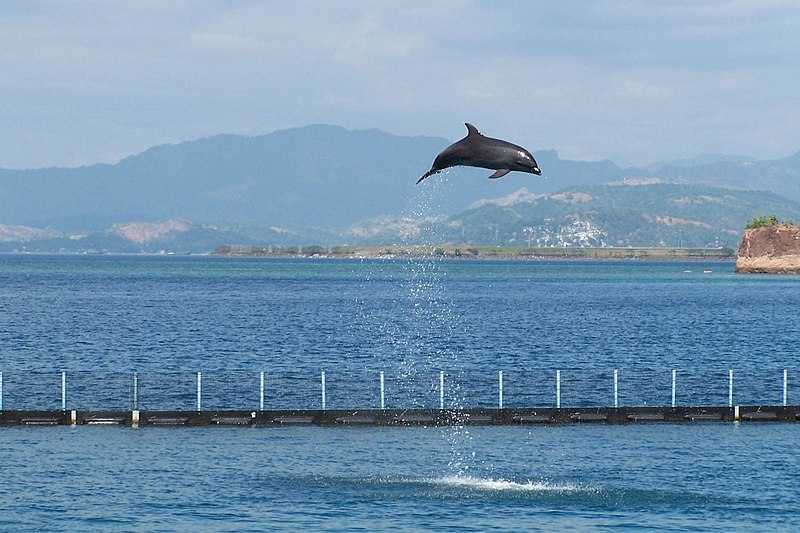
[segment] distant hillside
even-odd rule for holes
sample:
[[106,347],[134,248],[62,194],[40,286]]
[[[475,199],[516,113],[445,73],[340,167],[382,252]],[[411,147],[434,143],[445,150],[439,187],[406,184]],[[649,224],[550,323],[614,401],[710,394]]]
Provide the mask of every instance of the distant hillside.
[[[351,131],[337,126],[315,125],[251,137],[224,135],[173,145],[158,146],[118,162],[68,169],[0,170],[0,250],[209,251],[219,244],[318,245],[403,243],[407,241],[462,242],[489,245],[515,243],[634,246],[669,245],[700,246],[737,239],[746,219],[773,213],[800,221],[800,154],[771,161],[754,161],[738,156],[709,155],[642,168],[621,168],[610,161],[567,161],[551,150],[534,151],[544,176],[512,173],[499,180],[487,180],[490,170],[460,167],[449,169],[415,186],[440,150],[452,142],[444,138],[395,136],[378,130]],[[460,135],[461,125],[454,125],[454,132]],[[509,139],[524,145],[525,139]]]
[[768,190],[791,198],[800,201],[800,152],[782,159],[762,161],[736,160],[723,160],[695,165],[683,164],[666,164],[652,174],[667,180],[703,183],[713,185],[731,187],[740,187],[745,189]]
[[286,130],[255,137],[225,135],[172,145],[157,146],[113,165],[101,164],[71,169],[0,170],[0,223],[38,227],[52,226],[72,231],[97,230],[116,222],[130,220],[153,221],[178,218],[200,223],[212,223],[326,227],[341,227],[373,216],[406,214],[432,188],[442,192],[436,206],[442,214],[454,214],[478,199],[507,194],[525,185],[538,192],[552,192],[571,184],[623,178],[625,173],[611,162],[562,162],[554,151],[536,153],[548,179],[514,173],[500,180],[487,180],[490,170],[458,168],[415,187],[418,177],[429,168],[437,153],[451,142],[443,138],[394,136],[377,130],[350,131],[340,127],[319,125]]
[[572,187],[556,194],[536,195],[523,189],[501,198],[481,201],[479,206],[449,217],[384,216],[371,218],[340,228],[320,228],[229,224],[211,225],[172,220],[155,223],[114,224],[101,231],[82,234],[36,230],[31,228],[0,226],[0,251],[77,252],[209,252],[219,245],[292,246],[355,246],[416,245],[535,246],[736,247],[748,219],[774,212],[782,219],[800,220],[800,203],[770,193],[726,189],[697,185],[654,182],[650,180],[629,180],[615,185]]
[[800,220],[800,203],[772,193],[724,189],[700,185],[640,182],[633,181],[615,184],[569,188],[555,195],[531,196],[524,191],[515,193],[511,198],[502,198],[451,217],[441,222],[423,224],[419,239],[437,242],[451,242],[480,244],[548,246],[667,246],[674,247],[737,246],[747,220],[765,213],[780,213],[781,217]]
[[178,218],[200,222],[327,226],[343,225],[360,219],[398,210],[398,199],[412,188],[418,174],[424,171],[432,155],[447,144],[445,139],[397,137],[376,130],[350,131],[334,126],[311,126],[255,137],[226,135],[173,145],[158,146],[113,165],[96,165],[72,169],[0,170],[0,219],[3,223],[43,226],[98,228],[121,220],[151,221]]

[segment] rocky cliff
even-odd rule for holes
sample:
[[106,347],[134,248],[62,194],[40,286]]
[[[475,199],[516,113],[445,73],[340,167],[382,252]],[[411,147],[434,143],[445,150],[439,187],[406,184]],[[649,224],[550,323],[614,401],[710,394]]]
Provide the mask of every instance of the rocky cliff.
[[779,225],[751,229],[747,229],[738,249],[735,271],[743,273],[782,273],[800,274],[800,226]]

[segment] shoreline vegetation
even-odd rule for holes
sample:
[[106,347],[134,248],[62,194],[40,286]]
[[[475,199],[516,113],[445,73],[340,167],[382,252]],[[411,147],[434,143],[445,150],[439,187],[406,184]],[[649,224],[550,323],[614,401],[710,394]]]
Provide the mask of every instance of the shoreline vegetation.
[[424,246],[298,246],[284,247],[237,245],[220,245],[215,248],[211,255],[231,257],[310,258],[412,259],[417,258],[436,258],[478,260],[639,260],[666,261],[736,261],[736,250],[729,248],[653,248],[641,247],[611,248],[531,247],[458,246],[452,245]]

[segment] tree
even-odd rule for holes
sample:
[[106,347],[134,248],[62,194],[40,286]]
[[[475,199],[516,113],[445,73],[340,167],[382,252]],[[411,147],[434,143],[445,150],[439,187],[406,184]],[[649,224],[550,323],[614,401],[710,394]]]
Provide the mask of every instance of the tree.
[[[779,220],[775,214],[770,215],[772,216],[767,217],[765,216],[755,217],[748,222],[746,228],[748,229],[752,229],[765,227],[769,227],[781,224]],[[787,221],[786,224],[791,224],[791,221]]]

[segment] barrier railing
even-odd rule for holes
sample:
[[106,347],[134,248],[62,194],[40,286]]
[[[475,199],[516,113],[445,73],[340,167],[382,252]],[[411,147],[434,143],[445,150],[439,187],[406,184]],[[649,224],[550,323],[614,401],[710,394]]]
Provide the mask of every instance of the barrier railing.
[[108,373],[89,371],[0,371],[0,410],[174,410],[187,411],[249,409],[255,410],[304,409],[416,409],[567,407],[655,407],[761,405],[787,405],[800,399],[800,376],[797,371],[784,368],[768,368],[757,370],[716,369],[701,372],[676,369],[650,370],[585,370],[557,369],[483,372],[455,371],[390,372],[381,370],[342,371],[326,370],[317,374],[280,371],[158,372]]

